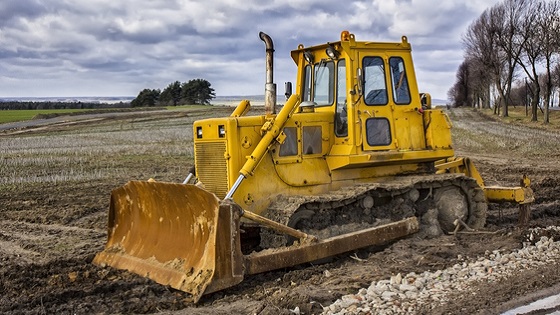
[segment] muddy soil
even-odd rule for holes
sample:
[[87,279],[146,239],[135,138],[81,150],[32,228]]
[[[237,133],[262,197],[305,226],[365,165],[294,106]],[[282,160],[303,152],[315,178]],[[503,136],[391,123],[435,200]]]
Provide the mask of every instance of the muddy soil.
[[[451,266],[460,260],[481,255],[488,251],[520,248],[525,229],[516,227],[518,210],[514,205],[491,205],[485,229],[497,233],[446,235],[431,239],[420,239],[414,236],[379,248],[358,251],[338,256],[332,262],[319,265],[305,265],[248,277],[235,287],[204,296],[198,304],[191,304],[189,295],[124,271],[95,266],[91,262],[95,254],[103,248],[106,238],[107,207],[110,190],[126,182],[126,173],[117,178],[99,180],[0,186],[0,313],[23,314],[110,314],[118,313],[209,314],[293,314],[297,307],[301,314],[320,314],[324,305],[328,305],[343,295],[353,293],[375,281],[388,278],[393,274],[436,270]],[[473,111],[453,109],[451,115],[454,125],[455,145],[458,155],[471,157],[487,181],[492,184],[516,185],[524,173],[531,178],[536,197],[532,210],[530,226],[558,225],[560,221],[560,163],[560,148],[559,133],[505,124]],[[553,265],[522,273],[515,278],[490,285],[482,283],[475,288],[478,294],[474,297],[459,294],[438,312],[442,314],[494,314],[523,302],[521,298],[535,292],[551,293],[560,281],[560,266]],[[158,168],[158,173],[166,172],[167,168],[142,162],[140,168]],[[0,137],[18,137],[22,135],[4,134]],[[50,128],[43,128],[37,133],[48,133]],[[74,125],[59,128],[79,128]],[[172,178],[181,178],[173,173]]]

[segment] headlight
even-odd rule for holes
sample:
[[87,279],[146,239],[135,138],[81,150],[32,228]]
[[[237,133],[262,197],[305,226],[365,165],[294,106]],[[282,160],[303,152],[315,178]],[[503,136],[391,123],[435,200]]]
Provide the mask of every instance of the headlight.
[[219,125],[218,128],[218,134],[220,138],[226,137],[225,136],[225,129],[224,125]]
[[309,51],[305,51],[304,54],[304,59],[310,64],[312,64],[314,62],[314,58],[313,54]]
[[334,47],[330,46],[326,48],[326,54],[333,60],[339,59],[338,58],[340,54]]
[[197,138],[202,138],[202,127],[198,126],[196,129],[196,132]]

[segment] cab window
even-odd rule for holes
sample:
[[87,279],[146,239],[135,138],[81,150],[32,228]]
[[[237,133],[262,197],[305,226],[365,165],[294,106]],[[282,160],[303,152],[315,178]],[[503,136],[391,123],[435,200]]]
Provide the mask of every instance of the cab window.
[[280,157],[289,156],[294,156],[298,154],[297,128],[295,127],[286,127],[283,131],[286,136],[284,143],[281,144],[279,151],[279,155]]
[[411,100],[407,77],[406,73],[403,59],[400,57],[392,57],[389,59],[389,63],[391,71],[391,77],[393,88],[393,99],[396,104],[410,104]]
[[384,117],[379,118],[370,118],[366,120],[366,126],[367,142],[369,146],[385,146],[390,145],[392,141],[391,137],[390,126],[388,119]]
[[311,67],[310,65],[306,65],[304,69],[303,88],[303,89],[302,101],[311,101],[311,78],[312,80],[311,71]]
[[304,126],[302,131],[303,137],[303,154],[306,155],[316,154],[320,154],[322,150],[322,130],[321,126]]
[[335,125],[335,131],[336,135],[340,137],[348,135],[347,109],[346,90],[346,64],[344,59],[338,60],[337,69],[337,98],[336,102]]
[[325,105],[329,105],[333,104],[334,93],[334,63],[331,61],[322,61],[315,65],[314,82],[314,95],[313,99],[317,104],[318,106]]
[[382,57],[365,57],[363,60],[364,84],[365,105],[386,105],[388,102],[388,97],[385,76],[385,66]]

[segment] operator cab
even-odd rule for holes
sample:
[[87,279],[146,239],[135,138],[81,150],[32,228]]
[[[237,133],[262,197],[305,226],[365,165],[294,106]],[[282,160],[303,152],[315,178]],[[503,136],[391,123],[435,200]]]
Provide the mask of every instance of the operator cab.
[[[337,137],[348,137],[347,92],[347,82],[346,59],[342,56],[340,51],[341,47],[340,44],[327,44],[305,49],[302,54],[303,66],[299,67],[297,90],[301,96],[303,104],[313,104],[314,108],[320,111],[329,110],[334,107],[335,113],[335,133]],[[288,84],[286,91],[287,96],[291,94],[291,84]],[[298,50],[303,49],[303,45],[299,45]],[[294,58],[294,51],[292,55]]]
[[298,66],[296,90],[301,96],[303,102],[312,102],[317,112],[334,112],[334,121],[335,145],[345,144],[360,147],[361,151],[422,150],[426,148],[422,115],[422,106],[416,83],[411,54],[411,48],[406,37],[402,36],[402,41],[397,43],[357,42],[353,34],[346,31],[341,33],[341,41],[308,47],[299,45],[297,50],[292,51],[292,57]]

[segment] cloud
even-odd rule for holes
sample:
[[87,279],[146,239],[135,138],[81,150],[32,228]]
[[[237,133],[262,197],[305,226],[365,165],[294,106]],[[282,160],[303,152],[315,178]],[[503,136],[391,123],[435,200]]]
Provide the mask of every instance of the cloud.
[[295,81],[296,68],[288,53],[301,43],[307,46],[338,40],[342,30],[351,30],[359,40],[399,41],[401,35],[407,35],[412,45],[420,88],[430,88],[433,97],[444,98],[454,80],[455,72],[462,59],[461,35],[471,21],[485,9],[497,1],[383,0],[342,2],[330,0],[273,0],[264,2],[257,0],[210,0],[206,1],[182,0],[124,0],[120,1],[106,0],[78,1],[54,0],[20,0],[0,2],[0,96],[38,96],[135,95],[144,88],[162,88],[177,80],[184,82],[194,78],[205,78],[211,83],[218,95],[239,95],[262,94],[264,90],[264,45],[258,37],[258,31],[264,31],[273,37],[275,48],[275,78],[280,90],[284,81]]
[[38,0],[23,0],[19,1],[4,1],[0,3],[0,27],[3,27],[12,23],[16,20],[22,18],[26,18],[31,19],[36,18],[46,13],[46,7]]

